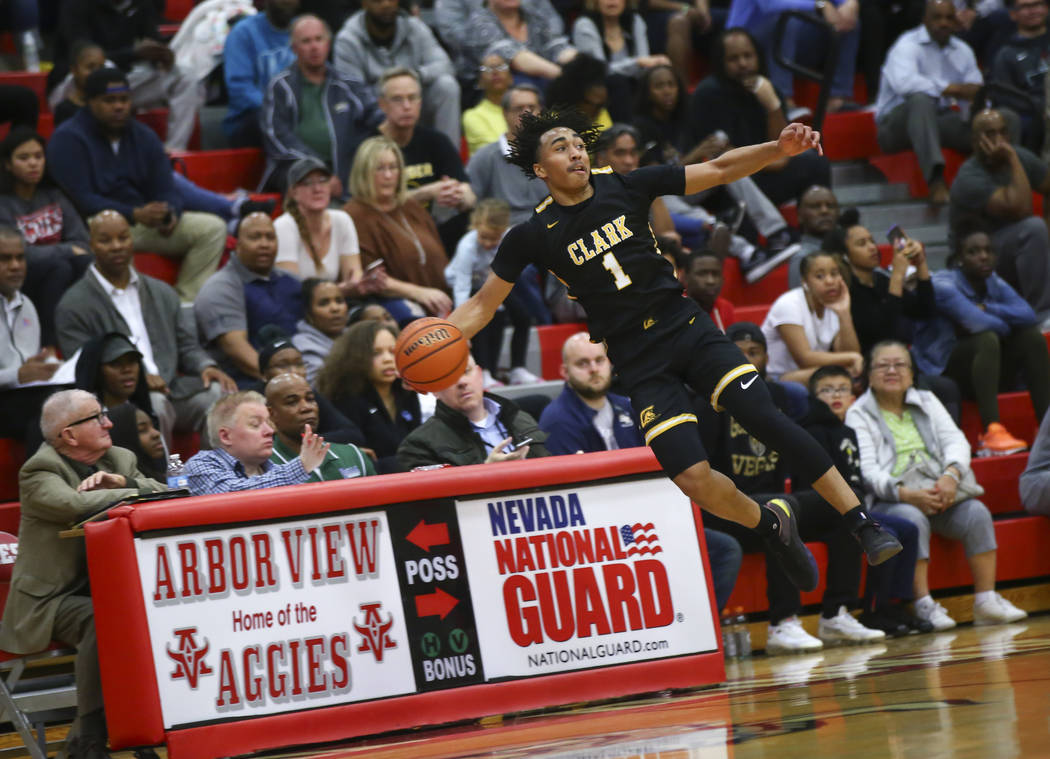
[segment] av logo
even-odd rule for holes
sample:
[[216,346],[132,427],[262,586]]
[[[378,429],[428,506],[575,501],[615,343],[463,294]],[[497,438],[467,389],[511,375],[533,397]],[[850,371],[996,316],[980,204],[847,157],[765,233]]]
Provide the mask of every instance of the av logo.
[[360,610],[365,614],[364,623],[359,625],[354,619],[354,628],[363,637],[357,652],[371,651],[376,661],[381,662],[384,656],[384,650],[398,646],[390,637],[389,631],[393,624],[393,615],[391,614],[385,622],[380,617],[381,602],[360,604]]
[[173,680],[184,678],[191,689],[197,689],[199,676],[213,673],[212,668],[207,665],[204,659],[210,645],[205,637],[202,648],[196,641],[197,627],[192,627],[174,630],[178,645],[176,651],[172,651],[169,645],[167,649],[168,656],[177,663],[175,669],[170,675]]

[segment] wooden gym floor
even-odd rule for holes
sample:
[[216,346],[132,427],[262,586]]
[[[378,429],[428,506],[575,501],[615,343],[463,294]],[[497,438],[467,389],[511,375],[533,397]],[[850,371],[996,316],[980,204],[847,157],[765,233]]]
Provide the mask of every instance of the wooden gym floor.
[[[667,694],[529,715],[488,719],[470,725],[417,730],[338,746],[281,752],[280,757],[322,757],[326,759],[401,759],[442,757],[580,759],[761,759],[822,759],[828,757],[915,759],[996,759],[1008,757],[1050,757],[1050,615],[1042,614],[1010,626],[977,628],[967,625],[949,632],[891,640],[879,645],[828,649],[818,654],[771,657],[760,655],[727,665],[728,683],[715,689]],[[21,745],[16,735],[0,736],[0,750],[5,755]],[[66,728],[48,730],[50,740],[61,740]]]

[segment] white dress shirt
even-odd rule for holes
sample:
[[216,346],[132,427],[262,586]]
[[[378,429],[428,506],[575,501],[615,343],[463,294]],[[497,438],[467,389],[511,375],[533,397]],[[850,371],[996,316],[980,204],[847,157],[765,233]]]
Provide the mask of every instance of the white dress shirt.
[[143,357],[147,373],[158,375],[159,371],[155,363],[151,343],[145,323],[137,286],[139,278],[134,268],[130,268],[130,279],[126,289],[118,289],[102,275],[95,264],[91,265],[90,270],[127,324],[130,331],[129,339]]
[[[952,36],[943,48],[932,40],[925,26],[921,25],[902,34],[888,52],[882,70],[876,109],[876,119],[880,120],[905,101],[907,96],[916,93],[923,93],[937,99],[941,107],[947,108],[954,104],[954,99],[943,97],[942,92],[949,84],[983,84],[983,79],[972,49],[959,38]],[[964,119],[969,106],[965,103],[959,103]]]

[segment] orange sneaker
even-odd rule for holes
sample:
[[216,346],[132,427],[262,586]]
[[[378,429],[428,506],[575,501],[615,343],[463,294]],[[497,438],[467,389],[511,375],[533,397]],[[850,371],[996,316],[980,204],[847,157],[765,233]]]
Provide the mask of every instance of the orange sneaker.
[[1013,437],[1001,423],[989,423],[986,433],[980,436],[976,455],[980,457],[1007,455],[1025,451],[1028,447],[1027,442]]

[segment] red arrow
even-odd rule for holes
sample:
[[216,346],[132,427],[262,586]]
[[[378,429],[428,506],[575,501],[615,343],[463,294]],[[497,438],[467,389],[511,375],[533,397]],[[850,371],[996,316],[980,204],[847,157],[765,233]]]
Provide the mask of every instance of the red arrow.
[[418,617],[433,616],[438,616],[443,620],[460,601],[438,587],[433,594],[415,596],[416,611]]
[[444,545],[450,542],[447,525],[446,523],[427,524],[423,519],[405,536],[407,540],[428,553],[434,545]]

